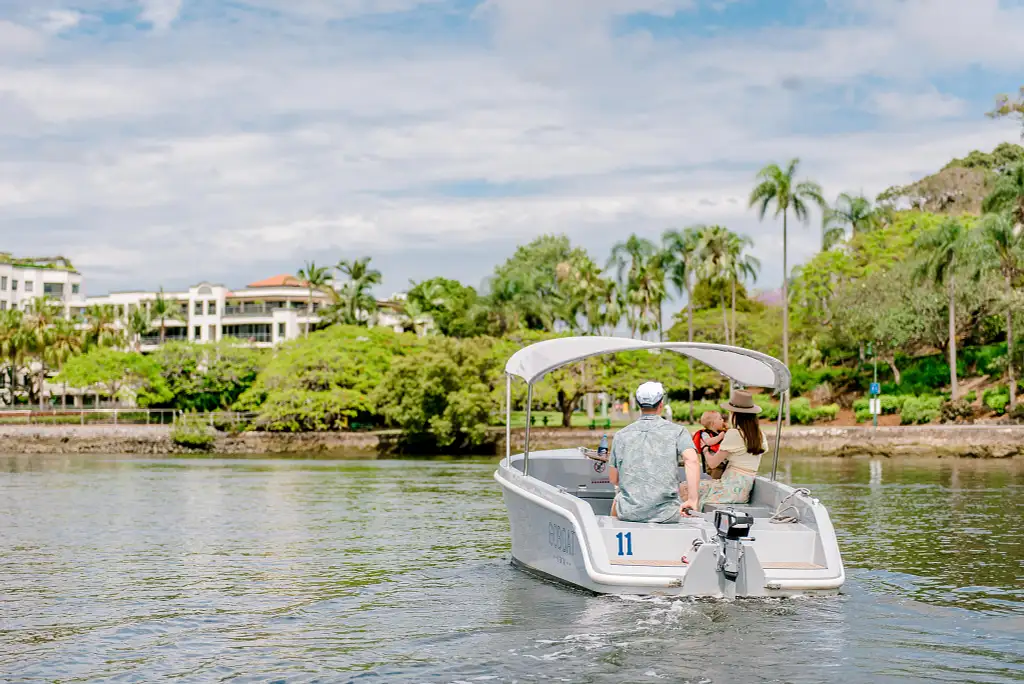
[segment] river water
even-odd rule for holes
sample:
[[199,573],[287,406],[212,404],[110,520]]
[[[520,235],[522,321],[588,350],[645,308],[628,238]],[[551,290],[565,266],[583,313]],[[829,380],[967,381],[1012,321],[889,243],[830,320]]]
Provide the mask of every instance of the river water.
[[728,602],[591,596],[541,581],[509,566],[508,524],[490,462],[364,461],[0,456],[0,681],[186,681],[587,682],[1024,682],[1024,462],[809,460],[784,463],[784,480],[810,487],[831,509],[849,577],[841,596]]

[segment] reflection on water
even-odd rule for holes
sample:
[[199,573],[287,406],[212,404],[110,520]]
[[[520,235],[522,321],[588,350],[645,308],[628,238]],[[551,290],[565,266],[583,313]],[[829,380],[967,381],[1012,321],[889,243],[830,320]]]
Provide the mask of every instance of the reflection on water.
[[508,566],[508,526],[491,464],[424,461],[196,460],[0,456],[0,681],[79,681],[121,677],[144,681],[173,676],[185,681],[240,680],[339,681],[368,678],[380,681],[791,682],[965,681],[1000,682],[1024,680],[1024,550],[1020,530],[1024,485],[1024,462],[816,460],[783,462],[782,479],[810,487],[830,508],[847,565],[848,583],[839,597],[729,602],[591,596],[537,580]]

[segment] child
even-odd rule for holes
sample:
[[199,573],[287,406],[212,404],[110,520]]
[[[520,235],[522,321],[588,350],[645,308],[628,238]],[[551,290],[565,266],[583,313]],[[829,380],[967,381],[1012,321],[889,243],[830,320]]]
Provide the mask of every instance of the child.
[[700,455],[703,471],[714,479],[720,479],[728,461],[724,461],[717,467],[709,470],[706,465],[706,452],[717,453],[727,430],[727,426],[721,413],[714,411],[706,411],[701,415],[700,422],[704,429],[698,431],[694,436],[694,445]]

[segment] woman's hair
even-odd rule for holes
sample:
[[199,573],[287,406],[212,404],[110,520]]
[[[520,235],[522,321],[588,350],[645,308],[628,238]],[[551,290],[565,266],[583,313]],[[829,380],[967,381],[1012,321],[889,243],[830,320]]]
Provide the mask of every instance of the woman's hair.
[[756,414],[736,412],[732,414],[732,422],[735,428],[740,432],[748,452],[753,455],[759,455],[764,453],[763,442],[763,437]]
[[721,417],[721,414],[716,411],[705,411],[700,418],[700,423],[705,429],[710,430],[712,429],[713,422],[716,417]]

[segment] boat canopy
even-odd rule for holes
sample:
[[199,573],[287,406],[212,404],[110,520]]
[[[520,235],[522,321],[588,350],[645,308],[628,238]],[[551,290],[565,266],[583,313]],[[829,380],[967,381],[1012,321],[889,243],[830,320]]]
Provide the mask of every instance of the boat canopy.
[[505,368],[506,373],[522,378],[531,385],[548,373],[570,363],[598,355],[637,350],[668,350],[700,361],[742,385],[772,389],[780,393],[790,388],[790,372],[781,361],[763,353],[739,347],[715,344],[679,342],[649,342],[626,338],[595,336],[553,338],[539,342],[519,350],[510,357]]

